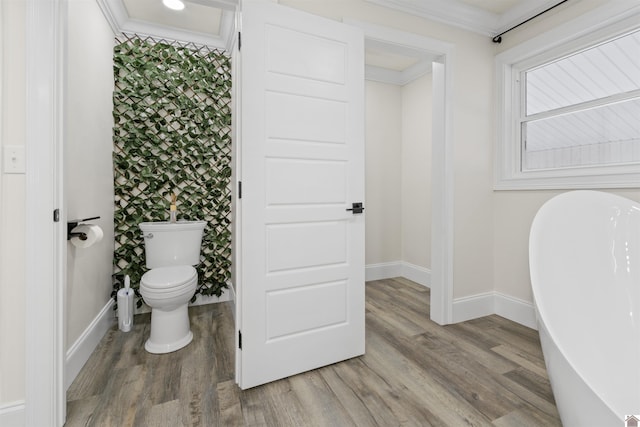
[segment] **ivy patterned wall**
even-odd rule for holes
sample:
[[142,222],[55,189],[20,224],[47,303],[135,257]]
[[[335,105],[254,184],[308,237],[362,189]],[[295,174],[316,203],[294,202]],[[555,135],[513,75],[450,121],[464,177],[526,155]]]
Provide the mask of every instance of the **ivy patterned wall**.
[[138,224],[144,221],[168,221],[171,192],[177,193],[178,219],[207,221],[202,247],[202,262],[198,268],[199,278],[197,294],[220,296],[230,277],[231,257],[231,202],[230,189],[231,167],[231,78],[229,57],[221,51],[175,43],[159,42],[135,36],[118,39],[114,51],[114,142],[115,214],[114,296],[126,274],[130,275],[132,287],[137,291],[142,274],[146,271],[144,259],[144,244]]

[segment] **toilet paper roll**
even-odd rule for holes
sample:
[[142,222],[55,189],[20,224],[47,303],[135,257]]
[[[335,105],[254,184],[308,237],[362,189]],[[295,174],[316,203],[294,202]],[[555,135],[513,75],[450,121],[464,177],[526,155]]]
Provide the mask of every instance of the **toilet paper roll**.
[[72,233],[83,233],[87,236],[86,240],[83,240],[78,237],[74,237],[70,240],[72,244],[76,247],[81,248],[87,248],[91,246],[100,241],[103,237],[103,230],[99,226],[90,224],[82,224],[75,227],[72,231]]

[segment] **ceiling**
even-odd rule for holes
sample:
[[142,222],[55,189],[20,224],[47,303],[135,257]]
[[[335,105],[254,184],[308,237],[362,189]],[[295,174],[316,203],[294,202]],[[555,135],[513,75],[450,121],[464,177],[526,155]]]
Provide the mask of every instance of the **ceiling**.
[[134,33],[162,39],[177,40],[229,50],[235,33],[235,11],[237,4],[237,0],[185,0],[186,8],[181,11],[173,11],[164,7],[161,0],[97,0],[104,14],[115,33]]
[[[177,12],[164,7],[161,0],[97,0],[115,32],[134,33],[175,40],[192,42],[230,50],[235,32],[235,10],[238,0],[184,0],[186,5],[184,10]],[[523,21],[556,4],[560,0],[364,0],[370,3],[452,25],[491,37]],[[368,41],[365,47],[367,74],[381,76],[373,79],[402,85],[429,71],[434,57],[424,53],[397,49],[392,46]]]

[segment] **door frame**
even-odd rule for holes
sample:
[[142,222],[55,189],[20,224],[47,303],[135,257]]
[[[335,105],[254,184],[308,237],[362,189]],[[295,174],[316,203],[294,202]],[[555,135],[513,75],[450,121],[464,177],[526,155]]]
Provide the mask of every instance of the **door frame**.
[[[63,191],[63,155],[64,31],[66,23],[66,0],[28,0],[26,4],[25,36],[26,40],[26,234],[25,268],[26,272],[25,313],[25,425],[63,425],[66,415],[66,396],[64,384],[64,367],[65,363],[64,290],[66,232]],[[54,222],[54,209],[58,209],[58,222]]]
[[432,159],[431,163],[432,175],[431,265],[430,304],[430,319],[441,325],[453,323],[453,269],[454,223],[453,215],[454,187],[453,131],[452,122],[454,59],[454,45],[435,39],[357,20],[345,19],[344,23],[361,28],[364,32],[366,40],[378,42],[399,48],[409,48],[415,51],[421,51],[428,55],[437,55],[438,59],[433,63],[433,104]]

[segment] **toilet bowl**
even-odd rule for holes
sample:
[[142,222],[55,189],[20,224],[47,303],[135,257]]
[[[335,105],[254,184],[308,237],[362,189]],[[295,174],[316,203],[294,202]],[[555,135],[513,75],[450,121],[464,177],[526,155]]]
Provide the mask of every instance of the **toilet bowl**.
[[148,352],[157,354],[175,351],[186,346],[192,341],[193,335],[191,331],[188,316],[188,302],[194,295],[197,285],[197,274],[195,268],[191,266],[172,266],[153,269],[143,275],[140,286],[140,292],[146,304],[152,308],[151,325],[151,331],[149,339],[145,342],[145,348]]
[[156,354],[173,352],[187,346],[193,339],[188,316],[188,303],[195,293],[198,282],[198,276],[194,266],[200,262],[200,250],[203,231],[206,224],[204,221],[180,221],[175,223],[163,222],[150,222],[138,224],[144,234],[146,265],[150,270],[143,275],[140,284],[140,293],[144,301],[151,309],[151,330],[149,339],[145,342],[145,350]]

